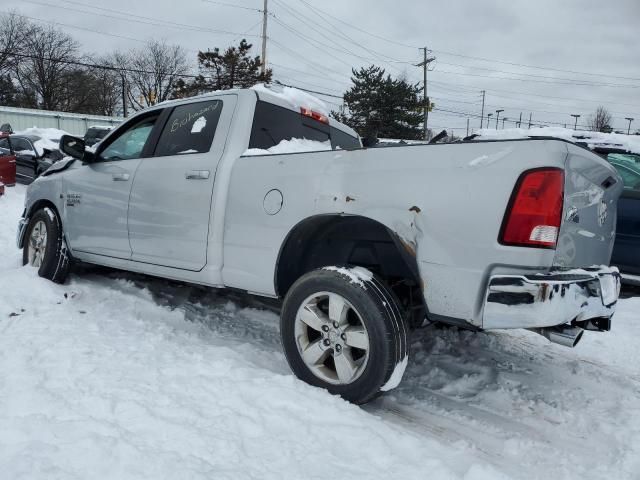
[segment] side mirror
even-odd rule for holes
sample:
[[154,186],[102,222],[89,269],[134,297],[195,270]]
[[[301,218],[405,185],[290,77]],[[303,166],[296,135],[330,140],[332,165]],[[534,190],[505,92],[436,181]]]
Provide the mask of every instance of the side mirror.
[[83,139],[69,135],[62,135],[60,139],[60,150],[67,155],[77,159],[89,162],[94,158],[88,158],[89,154],[85,156],[85,143]]

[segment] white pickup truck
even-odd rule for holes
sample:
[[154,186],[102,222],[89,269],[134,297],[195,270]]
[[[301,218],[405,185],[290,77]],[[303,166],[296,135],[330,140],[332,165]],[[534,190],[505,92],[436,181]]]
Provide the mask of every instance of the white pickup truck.
[[[360,404],[398,385],[408,361],[410,331],[426,322],[441,322],[475,330],[529,328],[558,343],[574,347],[584,330],[608,331],[619,293],[619,273],[608,265],[615,236],[616,202],[623,184],[613,167],[596,155],[567,141],[549,139],[404,146],[362,149],[357,133],[327,117],[312,99],[286,89],[280,92],[265,87],[249,90],[226,91],[162,104],[138,113],[108,135],[93,152],[86,150],[82,139],[63,137],[60,148],[74,158],[58,162],[29,187],[17,238],[25,263],[39,269],[39,275],[63,283],[73,259],[213,287],[228,287],[282,300],[281,335],[286,358],[298,378]],[[292,147],[316,150],[289,153]]]

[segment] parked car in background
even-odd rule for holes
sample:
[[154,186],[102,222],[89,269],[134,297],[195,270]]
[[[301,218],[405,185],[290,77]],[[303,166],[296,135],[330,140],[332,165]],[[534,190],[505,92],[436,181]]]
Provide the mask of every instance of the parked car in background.
[[[9,186],[15,185],[16,181],[16,157],[8,146],[8,140],[3,143],[3,139],[7,138],[9,134],[4,134],[0,133],[0,183]],[[7,144],[7,147],[3,149],[2,144]]]
[[63,154],[58,149],[44,148],[38,145],[44,139],[36,135],[23,135],[13,134],[0,138],[0,152],[7,152],[15,158],[15,176],[17,181],[21,183],[29,184],[43,172],[47,170],[53,163],[63,158]]
[[611,263],[619,267],[622,273],[623,280],[628,283],[640,285],[640,155],[631,153],[623,149],[597,146],[591,149],[603,157],[616,168],[624,183],[624,188],[618,203],[618,214],[616,240],[614,246]]
[[112,127],[106,126],[90,126],[85,133],[84,138],[85,146],[90,147],[94,145],[104,138],[112,129]]

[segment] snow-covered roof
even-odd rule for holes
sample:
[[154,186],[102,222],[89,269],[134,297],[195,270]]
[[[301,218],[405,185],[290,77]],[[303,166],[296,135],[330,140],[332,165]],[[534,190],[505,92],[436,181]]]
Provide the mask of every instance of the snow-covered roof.
[[629,135],[576,130],[557,127],[539,127],[529,129],[517,128],[513,128],[497,130],[493,129],[482,129],[478,131],[475,140],[498,140],[543,137],[553,137],[577,143],[587,144],[589,148],[600,147],[617,148],[632,153],[640,154],[640,136],[636,135]]

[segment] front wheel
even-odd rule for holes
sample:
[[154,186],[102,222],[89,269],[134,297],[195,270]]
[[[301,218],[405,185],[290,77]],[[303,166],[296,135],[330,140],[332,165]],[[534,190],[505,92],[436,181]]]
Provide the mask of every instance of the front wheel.
[[284,301],[281,318],[281,336],[286,357],[291,368],[298,377],[309,384],[323,388],[354,403],[361,404],[370,401],[383,391],[389,390],[397,386],[404,372],[408,357],[408,333],[395,296],[383,282],[366,269],[359,267],[326,267],[305,274],[291,287]]
[[23,265],[28,265],[38,269],[39,276],[49,279],[56,283],[63,283],[68,275],[70,265],[68,252],[62,232],[62,226],[56,213],[49,206],[37,211],[31,218],[27,228],[23,250]]

